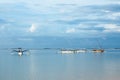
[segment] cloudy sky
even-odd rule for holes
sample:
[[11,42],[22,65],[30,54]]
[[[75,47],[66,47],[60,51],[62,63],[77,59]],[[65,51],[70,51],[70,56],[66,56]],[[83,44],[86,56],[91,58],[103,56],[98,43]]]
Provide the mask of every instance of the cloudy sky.
[[120,33],[120,1],[118,0],[0,0],[0,37],[20,36],[65,36],[84,37],[100,37],[115,36],[119,37]]

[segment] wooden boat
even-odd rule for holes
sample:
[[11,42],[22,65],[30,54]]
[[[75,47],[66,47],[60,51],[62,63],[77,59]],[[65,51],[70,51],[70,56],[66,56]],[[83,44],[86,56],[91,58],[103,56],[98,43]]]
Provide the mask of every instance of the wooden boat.
[[99,41],[97,39],[97,41],[99,48],[97,49],[93,49],[92,52],[97,53],[103,53],[104,51],[104,50],[101,45]]
[[104,52],[104,49],[93,49],[92,52],[96,53],[100,53]]

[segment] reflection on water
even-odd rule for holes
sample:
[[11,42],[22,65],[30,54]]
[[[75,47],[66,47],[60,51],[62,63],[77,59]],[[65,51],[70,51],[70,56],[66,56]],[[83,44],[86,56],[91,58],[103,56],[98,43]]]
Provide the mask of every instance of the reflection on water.
[[42,51],[33,51],[32,50],[31,55],[27,56],[28,55],[21,56],[21,57],[17,55],[11,55],[7,52],[0,52],[0,80],[119,80],[120,78],[120,58],[120,54],[119,52],[115,52],[109,53],[111,52],[105,52],[104,54],[92,53],[71,54],[63,54],[57,53],[57,51],[48,50],[44,50]]

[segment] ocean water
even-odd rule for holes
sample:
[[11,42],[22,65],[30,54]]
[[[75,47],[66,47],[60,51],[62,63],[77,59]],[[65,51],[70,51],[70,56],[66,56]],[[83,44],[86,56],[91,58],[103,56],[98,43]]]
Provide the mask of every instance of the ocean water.
[[1,50],[0,53],[0,80],[120,80],[120,52],[118,51],[106,51],[103,53],[94,53],[90,52],[75,54],[62,54],[58,51],[60,50],[33,50],[30,55],[25,54],[22,56],[21,57],[16,54],[12,54],[8,51]]

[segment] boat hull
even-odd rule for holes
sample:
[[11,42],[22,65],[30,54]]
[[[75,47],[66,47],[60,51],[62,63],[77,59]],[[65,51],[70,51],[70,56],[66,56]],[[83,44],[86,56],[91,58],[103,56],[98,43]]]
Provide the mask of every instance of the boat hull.
[[21,56],[24,54],[22,52],[18,52],[18,55]]
[[102,49],[95,49],[93,50],[92,51],[92,52],[99,53],[101,53],[105,51]]

